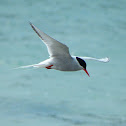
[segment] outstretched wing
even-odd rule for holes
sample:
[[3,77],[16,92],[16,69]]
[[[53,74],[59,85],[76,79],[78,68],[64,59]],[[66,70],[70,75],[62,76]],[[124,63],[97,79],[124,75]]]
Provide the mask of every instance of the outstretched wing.
[[48,52],[51,58],[52,57],[56,57],[60,56],[71,57],[70,52],[69,54],[69,49],[66,45],[61,43],[58,41],[54,39],[48,35],[41,31],[31,23],[30,24],[31,26],[36,33],[37,33],[40,38],[45,44],[47,46]]
[[109,62],[110,59],[107,57],[99,59],[91,57],[80,57],[81,59],[88,60],[93,60],[101,62],[106,62],[104,63]]

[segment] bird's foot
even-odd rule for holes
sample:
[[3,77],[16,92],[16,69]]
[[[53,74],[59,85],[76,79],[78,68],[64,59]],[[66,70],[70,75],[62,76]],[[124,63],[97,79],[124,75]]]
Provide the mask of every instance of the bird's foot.
[[52,69],[50,68],[54,65],[51,65],[45,68],[50,69]]

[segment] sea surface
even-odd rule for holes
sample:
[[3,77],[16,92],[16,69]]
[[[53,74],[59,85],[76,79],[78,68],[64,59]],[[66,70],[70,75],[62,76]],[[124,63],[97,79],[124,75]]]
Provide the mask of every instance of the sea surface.
[[[126,0],[0,0],[0,125],[3,126],[126,126]],[[29,21],[31,22],[40,29],[54,38],[67,45],[70,49],[70,54],[78,56],[87,56],[99,58],[106,57],[110,58],[110,63],[101,63],[99,62],[86,60],[87,65],[87,69],[91,77],[88,77],[84,71],[70,72],[63,72],[54,70],[40,69],[12,69],[20,66],[38,63],[48,58],[49,56],[46,47],[29,25]]]

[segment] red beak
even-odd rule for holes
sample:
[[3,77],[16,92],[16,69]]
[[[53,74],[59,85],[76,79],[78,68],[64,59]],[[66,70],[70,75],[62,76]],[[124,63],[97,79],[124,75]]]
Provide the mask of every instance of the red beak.
[[87,70],[85,69],[83,69],[89,77],[90,77],[90,76]]

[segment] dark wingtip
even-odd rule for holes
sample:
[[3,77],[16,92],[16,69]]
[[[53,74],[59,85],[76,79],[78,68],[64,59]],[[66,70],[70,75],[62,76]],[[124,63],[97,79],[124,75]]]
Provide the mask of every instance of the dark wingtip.
[[29,24],[32,26],[31,20],[30,22],[29,20]]
[[29,21],[29,23],[33,30],[38,34],[38,32],[36,30],[34,25]]

